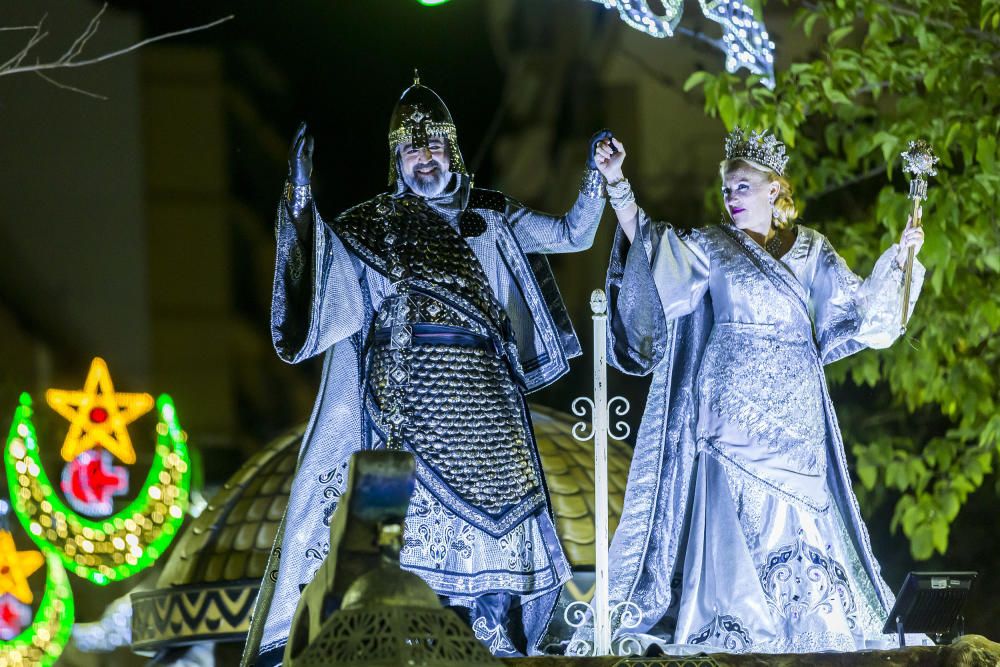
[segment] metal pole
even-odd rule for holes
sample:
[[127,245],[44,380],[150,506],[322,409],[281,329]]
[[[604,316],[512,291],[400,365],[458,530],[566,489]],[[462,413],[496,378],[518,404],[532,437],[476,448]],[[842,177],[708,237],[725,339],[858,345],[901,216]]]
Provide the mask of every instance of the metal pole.
[[[912,246],[908,249],[907,258],[905,262],[900,327],[901,332],[905,332],[908,322],[913,265],[915,253]],[[911,183],[911,189],[910,196],[913,202],[911,216],[914,228],[921,227],[920,202],[921,198],[926,196],[926,181],[915,179]]]
[[606,351],[606,331],[607,311],[606,298],[603,290],[595,290],[591,296],[591,302],[594,337],[594,398],[593,423],[595,462],[594,477],[595,499],[594,507],[595,525],[595,584],[594,607],[594,655],[611,655],[611,635],[609,597],[608,552],[609,539],[607,449],[608,417]]

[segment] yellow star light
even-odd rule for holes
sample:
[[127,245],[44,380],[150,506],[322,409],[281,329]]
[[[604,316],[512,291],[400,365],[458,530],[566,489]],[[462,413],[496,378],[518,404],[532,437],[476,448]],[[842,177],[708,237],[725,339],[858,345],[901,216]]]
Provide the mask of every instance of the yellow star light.
[[97,446],[102,446],[124,463],[135,464],[136,456],[126,426],[152,409],[154,405],[154,397],[145,393],[116,393],[105,361],[98,357],[93,360],[82,391],[48,389],[46,393],[47,402],[54,410],[71,422],[60,454],[67,463],[83,452]]
[[40,551],[17,551],[11,533],[5,530],[0,530],[0,595],[10,593],[22,603],[29,604],[33,602],[33,596],[28,583],[27,578],[44,564],[44,558]]

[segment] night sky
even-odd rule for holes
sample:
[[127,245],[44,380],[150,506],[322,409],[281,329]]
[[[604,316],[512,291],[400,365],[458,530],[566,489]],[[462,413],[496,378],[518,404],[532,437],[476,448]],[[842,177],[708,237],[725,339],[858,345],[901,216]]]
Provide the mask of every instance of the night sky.
[[[233,13],[237,17],[220,28],[174,40],[223,48],[230,76],[252,94],[259,111],[290,139],[299,121],[306,120],[316,138],[315,179],[327,211],[341,210],[384,190],[387,167],[386,135],[391,111],[401,92],[412,82],[413,68],[419,68],[422,82],[435,90],[447,103],[456,122],[464,155],[471,160],[487,130],[500,99],[503,77],[493,55],[486,20],[487,3],[476,0],[456,0],[437,7],[423,7],[414,0],[298,0],[292,4],[251,0],[247,2],[114,2],[117,7],[140,10],[148,34],[184,28]],[[271,175],[276,192],[285,176],[281,171]],[[482,181],[488,182],[489,174],[481,171]]]

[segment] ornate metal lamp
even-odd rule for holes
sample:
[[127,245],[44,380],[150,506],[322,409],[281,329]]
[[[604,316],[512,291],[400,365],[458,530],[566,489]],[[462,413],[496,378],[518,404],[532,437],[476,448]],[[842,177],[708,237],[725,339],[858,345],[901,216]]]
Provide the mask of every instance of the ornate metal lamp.
[[325,667],[332,664],[377,667],[499,667],[499,663],[456,614],[442,608],[434,591],[418,576],[403,570],[398,566],[404,520],[414,484],[414,462],[411,454],[398,451],[367,451],[352,456],[348,485],[331,522],[331,553],[303,594],[292,623],[292,634],[282,662],[290,667]]

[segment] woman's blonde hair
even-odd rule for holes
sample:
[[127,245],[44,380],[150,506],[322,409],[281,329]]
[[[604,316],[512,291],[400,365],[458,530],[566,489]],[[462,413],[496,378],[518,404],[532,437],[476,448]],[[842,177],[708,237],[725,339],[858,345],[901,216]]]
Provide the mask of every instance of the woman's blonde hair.
[[799,212],[793,197],[793,189],[789,181],[783,176],[768,168],[751,161],[742,159],[733,159],[720,162],[720,177],[741,166],[747,166],[765,175],[769,183],[774,182],[779,184],[779,191],[773,204],[774,214],[773,225],[778,229],[789,228],[797,217]]

